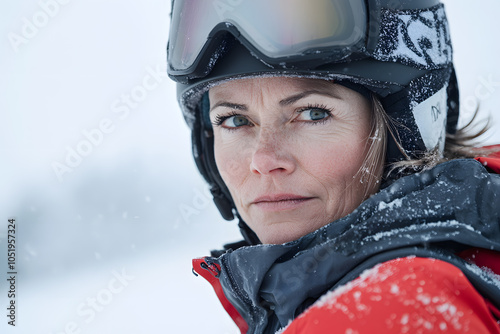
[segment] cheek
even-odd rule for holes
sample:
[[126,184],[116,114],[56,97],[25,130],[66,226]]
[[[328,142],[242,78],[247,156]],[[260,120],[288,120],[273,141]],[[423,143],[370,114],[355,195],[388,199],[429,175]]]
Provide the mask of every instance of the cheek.
[[247,166],[249,165],[248,146],[242,145],[240,141],[223,141],[216,135],[214,143],[214,154],[218,170],[223,180],[232,194],[236,186],[242,183],[248,170]]
[[352,131],[350,136],[337,136],[329,140],[322,140],[311,143],[311,142],[304,143],[300,145],[298,161],[301,161],[304,168],[312,175],[324,180],[336,180],[338,183],[343,178],[352,180],[353,176],[358,172],[363,162],[366,149],[366,137],[360,136],[352,138]]
[[309,154],[301,159],[306,165],[302,168],[321,184],[330,197],[338,197],[343,193],[347,186],[351,185],[362,164],[363,159],[361,156],[357,156],[355,152],[347,150],[344,146],[337,148],[330,148],[324,151],[320,150],[314,153]]

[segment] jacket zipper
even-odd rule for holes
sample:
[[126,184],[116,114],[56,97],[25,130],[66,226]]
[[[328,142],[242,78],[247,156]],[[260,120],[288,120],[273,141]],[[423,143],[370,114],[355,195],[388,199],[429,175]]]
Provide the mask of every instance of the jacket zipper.
[[197,258],[192,261],[193,267],[193,271],[201,276],[207,280],[212,286],[219,300],[226,311],[230,316],[240,330],[241,334],[245,334],[248,332],[249,326],[241,315],[233,305],[229,301],[224,294],[222,287],[219,280],[219,277],[221,269],[219,265],[215,263],[208,265],[204,258]]

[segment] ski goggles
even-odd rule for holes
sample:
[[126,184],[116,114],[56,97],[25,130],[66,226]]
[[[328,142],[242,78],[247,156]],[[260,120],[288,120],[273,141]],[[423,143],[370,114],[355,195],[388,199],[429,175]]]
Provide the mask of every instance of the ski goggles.
[[348,58],[350,54],[367,46],[369,35],[369,15],[373,14],[373,8],[368,8],[367,2],[375,6],[380,1],[372,0],[200,0],[174,0],[173,5],[168,49],[169,75],[177,79],[202,77],[210,71],[210,67],[224,49],[228,33],[232,35],[265,62],[275,66],[291,66],[295,63],[321,59],[326,59],[330,62]]

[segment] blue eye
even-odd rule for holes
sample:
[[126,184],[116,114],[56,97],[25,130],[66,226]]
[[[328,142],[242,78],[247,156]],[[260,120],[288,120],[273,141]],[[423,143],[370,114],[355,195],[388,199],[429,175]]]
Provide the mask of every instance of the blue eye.
[[214,120],[213,125],[218,126],[222,126],[226,128],[235,128],[243,126],[251,125],[250,121],[244,116],[236,114],[231,114],[229,115],[217,115]]
[[242,116],[238,115],[234,115],[227,118],[222,124],[228,127],[238,127],[242,126],[249,125],[249,123],[248,119]]
[[307,121],[316,122],[328,119],[331,115],[330,111],[324,108],[316,107],[308,107],[300,111],[300,115],[297,120],[303,121]]
[[311,120],[319,120],[324,118],[328,116],[328,114],[326,111],[319,109],[312,109],[306,112],[309,116]]

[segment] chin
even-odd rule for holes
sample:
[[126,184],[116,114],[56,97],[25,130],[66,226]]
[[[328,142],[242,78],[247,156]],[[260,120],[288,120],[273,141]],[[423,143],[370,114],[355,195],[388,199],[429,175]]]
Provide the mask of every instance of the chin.
[[[306,235],[315,231],[317,229],[297,229],[296,223],[282,223],[267,227],[265,230],[259,231],[261,233],[257,233],[260,239],[263,244],[281,244],[289,242],[294,241]],[[320,228],[321,226],[317,227]]]

